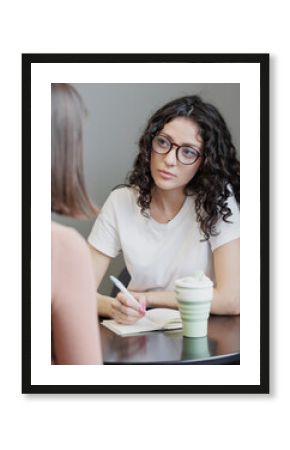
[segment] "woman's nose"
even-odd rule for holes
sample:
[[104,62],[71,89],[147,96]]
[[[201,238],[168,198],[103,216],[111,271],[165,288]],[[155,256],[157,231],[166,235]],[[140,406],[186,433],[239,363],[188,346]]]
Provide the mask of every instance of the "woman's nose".
[[165,156],[165,161],[167,165],[176,165],[177,160],[176,155],[176,149],[173,147]]

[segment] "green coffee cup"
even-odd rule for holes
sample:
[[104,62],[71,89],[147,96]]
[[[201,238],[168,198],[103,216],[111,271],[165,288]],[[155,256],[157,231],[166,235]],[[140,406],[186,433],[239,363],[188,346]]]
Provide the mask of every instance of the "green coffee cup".
[[181,316],[183,328],[182,336],[189,337],[200,337],[207,336],[208,326],[208,321],[213,295],[213,282],[208,277],[207,278],[201,270],[193,274],[193,276],[180,279],[175,282],[175,288],[176,298]]

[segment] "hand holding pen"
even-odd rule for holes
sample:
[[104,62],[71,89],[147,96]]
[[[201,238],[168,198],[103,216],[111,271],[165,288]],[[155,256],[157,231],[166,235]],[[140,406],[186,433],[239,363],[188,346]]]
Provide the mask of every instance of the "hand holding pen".
[[144,316],[146,311],[146,299],[144,294],[135,293],[134,297],[116,277],[110,276],[111,281],[120,289],[120,294],[119,292],[117,296],[112,302],[112,315],[115,320],[120,323],[127,324],[132,324]]

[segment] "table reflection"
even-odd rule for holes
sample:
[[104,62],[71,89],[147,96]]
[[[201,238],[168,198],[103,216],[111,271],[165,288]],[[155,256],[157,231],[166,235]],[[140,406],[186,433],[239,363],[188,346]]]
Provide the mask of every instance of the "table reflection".
[[101,325],[100,329],[101,333],[103,356],[105,364],[214,364],[219,364],[219,359],[224,363],[230,359],[239,360],[240,344],[240,320],[239,316],[232,317],[220,316],[211,316],[209,320],[208,331],[208,336],[199,338],[188,338],[182,336],[182,330],[159,331],[131,336],[126,336],[122,337]]

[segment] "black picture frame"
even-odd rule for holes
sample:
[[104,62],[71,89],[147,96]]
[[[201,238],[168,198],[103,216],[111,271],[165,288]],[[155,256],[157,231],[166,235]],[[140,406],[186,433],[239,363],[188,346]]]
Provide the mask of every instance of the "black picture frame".
[[[270,58],[269,54],[240,54],[223,54],[22,54],[22,61],[22,393],[57,393],[114,394],[205,394],[238,393],[242,394],[259,393],[269,393],[269,62]],[[98,385],[42,385],[32,384],[31,375],[31,70],[32,64],[46,64],[48,63],[62,64],[71,63],[81,64],[96,63],[143,63],[161,63],[217,64],[230,63],[259,64],[260,73],[260,151],[260,181],[260,384],[222,385]]]

